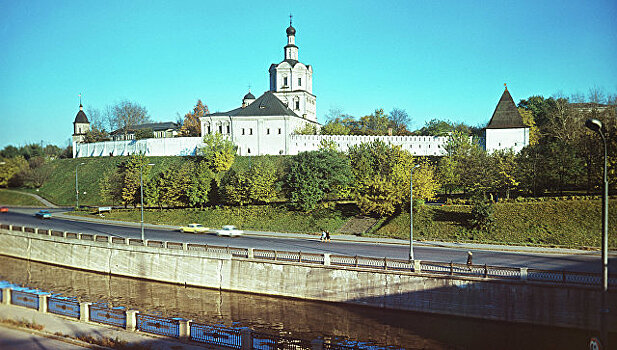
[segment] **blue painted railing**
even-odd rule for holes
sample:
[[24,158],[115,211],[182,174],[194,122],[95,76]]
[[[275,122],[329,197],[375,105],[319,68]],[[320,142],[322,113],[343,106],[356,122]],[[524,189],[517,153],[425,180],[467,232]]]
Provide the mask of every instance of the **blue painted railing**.
[[179,338],[179,318],[165,318],[152,315],[142,314],[137,314],[137,329],[140,331],[155,334],[177,338]]
[[47,308],[48,312],[52,313],[66,316],[78,319],[80,318],[80,305],[78,300],[73,298],[69,298],[60,296],[52,296],[48,298],[48,303]]
[[15,305],[21,306],[38,310],[39,308],[39,295],[38,291],[32,289],[24,288],[18,289],[11,289],[11,303]]
[[127,319],[125,309],[120,307],[114,308],[108,308],[104,305],[92,304],[89,308],[89,317],[90,321],[109,325],[119,327],[126,328]]
[[241,349],[242,345],[242,339],[241,330],[237,329],[218,326],[195,323],[190,323],[190,339],[194,341],[215,345],[219,345],[234,349]]

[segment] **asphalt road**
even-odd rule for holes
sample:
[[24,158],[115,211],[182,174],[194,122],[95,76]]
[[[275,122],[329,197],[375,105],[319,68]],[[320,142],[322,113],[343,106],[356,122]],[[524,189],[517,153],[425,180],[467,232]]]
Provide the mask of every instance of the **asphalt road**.
[[[286,238],[284,234],[258,235],[247,234],[240,237],[221,237],[211,234],[187,234],[172,230],[145,228],[146,239],[238,247],[287,251],[300,251],[310,253],[324,253],[407,259],[410,246],[402,244],[384,244],[378,240],[370,243],[337,240],[337,236],[333,235],[331,243],[321,243],[317,236],[309,238]],[[468,251],[473,251],[473,264],[484,264],[511,267],[526,267],[538,269],[574,271],[599,273],[601,269],[600,255],[596,252],[582,252],[575,254],[555,253],[551,250],[542,253],[518,252],[481,249],[473,245],[465,245],[459,248],[428,246],[417,243],[414,247],[415,258],[420,260],[465,263]],[[75,221],[56,217],[49,220],[42,220],[34,217],[35,209],[12,209],[7,213],[0,213],[0,223],[93,234],[101,234],[132,238],[141,238],[141,228],[91,222]],[[617,259],[612,256],[609,260],[609,269],[617,272]],[[61,212],[63,209],[51,209],[52,212]]]

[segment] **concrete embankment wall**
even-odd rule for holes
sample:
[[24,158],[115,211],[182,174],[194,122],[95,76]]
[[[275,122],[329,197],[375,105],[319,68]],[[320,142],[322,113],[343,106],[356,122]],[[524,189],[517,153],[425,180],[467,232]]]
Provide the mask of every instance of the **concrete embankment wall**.
[[[12,231],[1,229],[0,234],[0,254],[97,272],[212,288],[324,301],[349,303],[396,309],[507,321],[592,329],[598,328],[601,295],[597,288],[567,286],[519,281],[509,281],[394,271],[384,271],[351,267],[347,268],[311,264],[270,261],[233,257],[229,254],[106,243]],[[617,293],[610,291],[608,299],[611,310],[617,310]],[[614,311],[609,316],[609,329],[617,329],[617,321]]]

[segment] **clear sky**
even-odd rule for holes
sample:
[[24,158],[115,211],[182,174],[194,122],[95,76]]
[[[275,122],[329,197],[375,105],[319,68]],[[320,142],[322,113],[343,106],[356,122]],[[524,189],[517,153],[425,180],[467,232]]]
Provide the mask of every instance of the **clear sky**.
[[488,122],[506,82],[515,102],[533,95],[585,93],[592,87],[602,88],[611,93],[617,93],[617,1],[378,1],[125,1],[26,1],[0,0],[0,147],[38,142],[67,146],[72,133],[72,123],[78,110],[78,94],[82,92],[84,108],[100,108],[128,99],[145,106],[154,121],[175,121],[178,113],[184,116],[201,98],[213,112],[237,108],[248,88],[257,96],[269,89],[268,67],[282,60],[289,17],[292,12],[300,61],[314,66],[313,92],[317,97],[318,121],[325,122],[324,114],[334,106],[356,117],[369,114],[379,107],[388,112],[394,107],[405,109],[413,120],[412,129],[420,128],[429,119],[438,118],[475,125]]

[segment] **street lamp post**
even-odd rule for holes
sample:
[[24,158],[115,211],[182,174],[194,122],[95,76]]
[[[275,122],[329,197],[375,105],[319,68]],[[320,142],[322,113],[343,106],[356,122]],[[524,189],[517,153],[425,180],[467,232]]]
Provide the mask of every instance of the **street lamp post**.
[[601,121],[591,118],[584,123],[586,127],[598,133],[602,138],[604,149],[603,187],[602,204],[602,288],[600,317],[601,329],[601,343],[605,349],[609,349],[608,340],[607,317],[609,312],[607,303],[606,302],[608,290],[608,188],[607,165],[607,145],[606,138],[604,134],[605,130]]
[[413,174],[413,170],[420,166],[417,164],[411,168],[410,177],[410,241],[409,260],[414,262],[413,241],[413,179],[412,181]]
[[79,198],[78,179],[78,167],[85,164],[86,163],[82,162],[78,164],[77,163],[75,170],[75,181],[76,199],[76,210],[80,209],[79,208]]
[[[145,244],[144,225],[143,196],[143,166],[145,165],[141,165],[140,168],[140,182],[141,202],[141,230],[141,239],[143,244]],[[148,166],[152,166],[155,164],[149,163]]]

